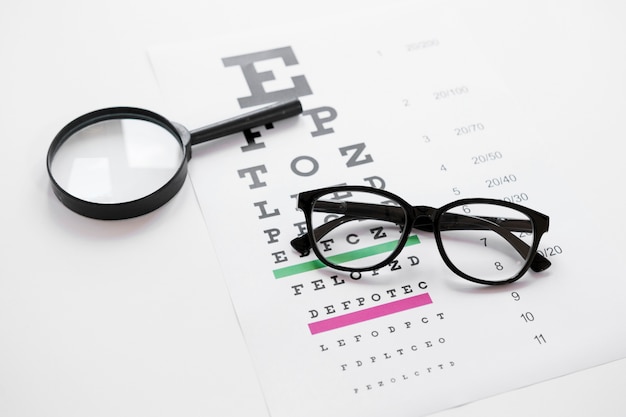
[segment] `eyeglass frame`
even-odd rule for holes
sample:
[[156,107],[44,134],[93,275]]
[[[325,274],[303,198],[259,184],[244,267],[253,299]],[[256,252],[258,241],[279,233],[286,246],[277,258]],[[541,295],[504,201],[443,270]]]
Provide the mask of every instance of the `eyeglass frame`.
[[[317,189],[299,193],[297,197],[297,208],[304,213],[307,231],[291,241],[290,245],[304,257],[310,253],[311,249],[320,261],[327,266],[337,270],[349,272],[364,272],[377,270],[391,263],[402,251],[413,229],[429,232],[433,232],[440,255],[448,268],[461,277],[475,283],[487,285],[503,285],[518,281],[530,268],[535,272],[540,272],[550,267],[552,263],[538,251],[540,239],[549,230],[549,216],[527,207],[507,201],[487,198],[466,198],[453,201],[438,208],[427,206],[413,206],[400,197],[386,190],[365,186],[348,186],[343,185]],[[312,225],[312,216],[314,204],[320,196],[347,192],[362,192],[380,196],[397,203],[404,211],[405,219],[397,246],[386,259],[374,265],[366,267],[350,267],[331,263],[320,251],[314,239],[314,230],[325,228],[318,240],[345,221],[341,222],[336,226],[329,225],[334,219],[314,229]],[[522,232],[530,230],[507,230],[515,240],[502,236],[513,246],[521,246],[530,251],[525,264],[515,276],[501,281],[489,281],[470,276],[459,269],[450,260],[443,246],[441,235],[441,216],[453,207],[462,207],[470,204],[484,204],[501,206],[516,210],[526,215],[531,223],[533,238],[532,247],[511,232],[516,231]],[[371,215],[382,214],[376,210],[383,206],[386,217],[380,220],[393,221],[393,205],[369,203],[358,203],[360,210],[369,210],[369,214],[366,218],[381,218]],[[428,222],[415,223],[421,219],[428,219]],[[519,229],[522,225],[517,221],[516,225]],[[366,214],[361,212],[362,217]]]

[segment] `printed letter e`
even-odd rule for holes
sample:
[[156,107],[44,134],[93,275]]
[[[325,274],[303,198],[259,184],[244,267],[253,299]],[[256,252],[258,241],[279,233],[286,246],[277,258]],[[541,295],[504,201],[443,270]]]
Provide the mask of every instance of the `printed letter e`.
[[228,67],[233,66],[240,66],[249,88],[251,95],[247,97],[239,97],[238,101],[241,108],[245,108],[263,104],[273,103],[312,94],[312,92],[306,79],[303,75],[290,77],[294,87],[285,89],[273,91],[266,91],[263,84],[268,81],[272,81],[276,79],[274,73],[271,71],[258,72],[254,64],[255,62],[279,58],[281,58],[286,66],[297,65],[298,61],[291,47],[284,47],[275,49],[236,56],[224,58],[222,59],[224,66]]

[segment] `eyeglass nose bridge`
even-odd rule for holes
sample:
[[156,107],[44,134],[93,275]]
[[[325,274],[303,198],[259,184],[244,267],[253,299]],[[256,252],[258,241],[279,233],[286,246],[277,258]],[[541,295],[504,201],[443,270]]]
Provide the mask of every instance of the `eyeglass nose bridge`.
[[432,207],[426,206],[413,206],[413,212],[414,220],[412,226],[413,228],[424,231],[430,232],[434,232],[434,218],[436,213],[436,209]]

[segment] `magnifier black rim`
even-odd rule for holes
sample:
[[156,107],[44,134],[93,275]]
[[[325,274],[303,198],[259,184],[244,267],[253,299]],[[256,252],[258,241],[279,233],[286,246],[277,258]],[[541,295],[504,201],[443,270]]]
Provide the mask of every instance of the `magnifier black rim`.
[[[104,220],[117,220],[131,218],[146,214],[162,206],[178,192],[184,183],[187,173],[187,163],[191,156],[190,139],[190,133],[181,125],[171,122],[159,114],[144,109],[131,107],[112,107],[94,111],[79,117],[66,125],[54,138],[49,148],[47,156],[47,168],[53,191],[56,196],[66,207],[79,214],[92,218]],[[170,180],[161,187],[150,194],[138,199],[119,203],[99,203],[83,200],[69,193],[58,184],[51,173],[51,165],[56,153],[66,140],[78,131],[90,125],[100,122],[115,119],[132,119],[148,121],[157,124],[172,134],[179,142],[183,150],[183,156],[180,166]]]

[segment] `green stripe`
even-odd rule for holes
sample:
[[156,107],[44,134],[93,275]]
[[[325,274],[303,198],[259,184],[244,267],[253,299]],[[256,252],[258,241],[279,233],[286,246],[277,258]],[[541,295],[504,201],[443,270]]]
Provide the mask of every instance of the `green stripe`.
[[[331,263],[339,264],[366,257],[376,255],[381,253],[394,251],[398,244],[398,240],[359,249],[331,256],[327,258]],[[320,260],[316,259],[311,261],[306,262],[274,270],[273,272],[276,279],[282,278],[322,268],[326,266]],[[417,235],[413,235],[408,238],[405,247],[421,243]]]

